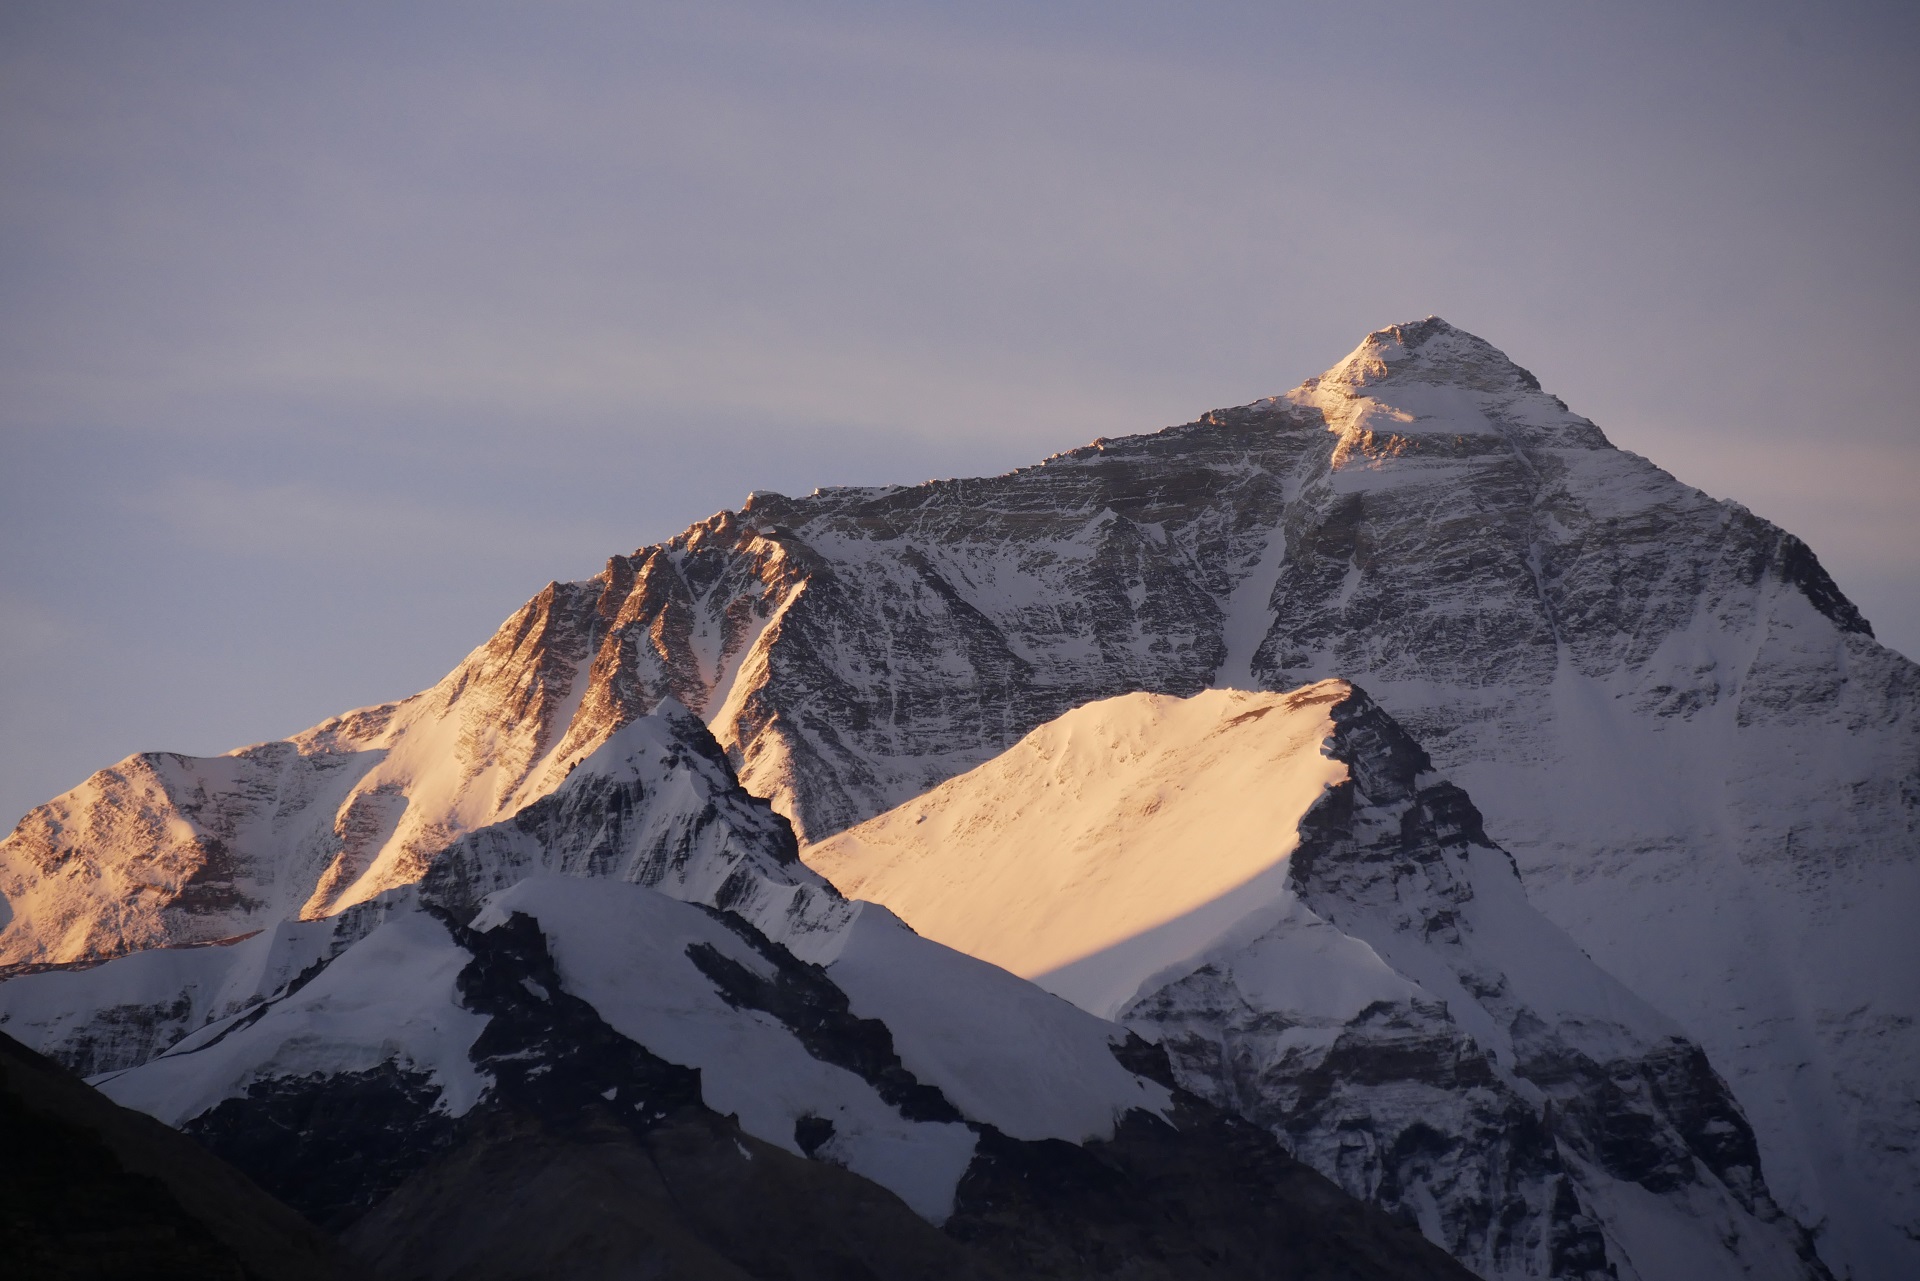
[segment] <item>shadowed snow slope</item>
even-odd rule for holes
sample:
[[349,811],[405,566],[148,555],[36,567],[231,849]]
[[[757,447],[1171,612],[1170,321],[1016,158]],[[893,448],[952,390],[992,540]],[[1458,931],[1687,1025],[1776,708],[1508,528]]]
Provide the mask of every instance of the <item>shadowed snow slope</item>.
[[1487,840],[1474,807],[1368,697],[1337,680],[1283,694],[1207,691],[1186,700],[1138,694],[1091,704],[1036,730],[999,758],[807,851],[807,861],[848,891],[886,903],[923,934],[1012,968],[1097,1013],[1119,1017],[1169,1051],[1184,1086],[1263,1123],[1324,1173],[1404,1214],[1483,1276],[1820,1277],[1808,1235],[1771,1201],[1745,1120],[1702,1054],[1672,1023],[1603,972],[1527,902],[1510,858]]

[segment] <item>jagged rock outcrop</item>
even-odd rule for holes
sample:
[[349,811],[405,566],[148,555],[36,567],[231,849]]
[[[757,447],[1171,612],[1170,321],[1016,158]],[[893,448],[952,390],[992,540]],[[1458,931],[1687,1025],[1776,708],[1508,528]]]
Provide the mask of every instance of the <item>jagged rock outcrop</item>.
[[[1343,1027],[1261,1001],[1261,978],[1244,988],[1237,969],[1299,926],[1290,918],[1243,948],[1214,955],[1191,976],[1142,995],[1122,1018],[1163,1040],[1186,1081],[1289,1138],[1291,1149],[1360,1194],[1401,1211],[1487,1275],[1826,1276],[1809,1232],[1772,1201],[1748,1121],[1697,1045],[1596,967],[1526,904],[1511,859],[1487,838],[1479,811],[1461,788],[1434,773],[1428,755],[1360,690],[1331,704],[1326,754],[1350,769],[1302,818],[1289,876],[1300,906],[1359,942],[1418,987],[1402,1000],[1376,1000]],[[1677,1265],[1671,1232],[1682,1222],[1726,1250],[1716,1262],[1703,1250]],[[1628,1197],[1646,1204],[1662,1197],[1670,1223],[1656,1229],[1621,1212]]]

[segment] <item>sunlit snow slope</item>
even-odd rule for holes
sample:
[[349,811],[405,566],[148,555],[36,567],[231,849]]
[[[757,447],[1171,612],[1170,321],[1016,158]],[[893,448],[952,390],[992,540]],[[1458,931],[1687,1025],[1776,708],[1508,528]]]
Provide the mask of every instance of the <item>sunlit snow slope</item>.
[[924,935],[1011,970],[1106,1018],[1119,1014],[1153,973],[1202,951],[1249,913],[1271,907],[1285,896],[1284,873],[1299,817],[1346,769],[1317,750],[1331,730],[1326,700],[1309,691],[1289,696],[1213,690],[1185,700],[1141,693],[1093,703],[1039,728],[1001,756],[897,809],[810,848],[804,859],[850,896],[885,903]]

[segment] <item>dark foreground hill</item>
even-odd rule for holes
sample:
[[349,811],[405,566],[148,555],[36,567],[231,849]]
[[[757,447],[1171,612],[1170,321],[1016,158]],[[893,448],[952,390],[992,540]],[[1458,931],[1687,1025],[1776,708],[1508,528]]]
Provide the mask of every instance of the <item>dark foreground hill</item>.
[[120,1106],[12,1038],[0,1033],[0,1258],[9,1277],[69,1281],[257,1279],[261,1281],[334,1281],[343,1277],[333,1244],[307,1221],[187,1137],[145,1115]]

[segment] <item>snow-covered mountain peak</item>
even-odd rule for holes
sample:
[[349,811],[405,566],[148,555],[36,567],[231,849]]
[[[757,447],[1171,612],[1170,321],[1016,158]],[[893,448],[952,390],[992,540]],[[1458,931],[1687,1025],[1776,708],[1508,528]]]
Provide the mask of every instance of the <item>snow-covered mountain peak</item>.
[[[1752,1121],[1774,1190],[1804,1224],[1821,1224],[1821,1255],[1858,1278],[1919,1275],[1920,997],[1920,936],[1905,926],[1920,899],[1920,667],[1884,648],[1803,542],[1739,506],[1706,496],[1607,440],[1482,339],[1432,319],[1380,330],[1332,370],[1289,393],[1144,435],[1115,434],[1004,476],[754,497],[663,542],[613,557],[593,580],[548,586],[432,690],[225,757],[136,756],[38,809],[0,843],[0,966],[95,962],[131,949],[212,942],[335,911],[401,883],[466,903],[545,871],[623,879],[735,910],[809,962],[824,964],[853,913],[795,861],[793,840],[819,844],[991,761],[1040,727],[1099,700],[1285,690],[1337,675],[1363,686],[1485,814],[1485,834],[1517,859],[1531,903],[1704,1048]],[[647,774],[649,728],[597,750],[671,698],[706,722],[670,768]],[[1336,1142],[1348,1113],[1286,1103],[1283,1120],[1301,1144]],[[1285,1058],[1285,1037],[1241,1023],[1226,989],[1214,1020]],[[1518,892],[1483,849],[1469,861],[1493,866],[1479,903]],[[706,769],[715,746],[733,763],[738,787]],[[1480,1087],[1461,1076],[1435,1093],[1458,1103]],[[1408,1004],[1406,1036],[1432,1023]],[[1466,1034],[1435,1024],[1442,1049]],[[1515,986],[1541,970],[1506,966]]]
[[1589,421],[1571,413],[1559,399],[1543,391],[1537,378],[1487,341],[1431,315],[1424,320],[1377,330],[1331,369],[1290,392],[1260,403],[1262,407],[1292,406],[1320,412],[1330,430],[1343,437],[1339,466],[1357,453],[1372,463],[1422,446],[1421,436],[1465,438],[1544,428],[1569,442],[1604,447],[1605,439]]
[[1390,326],[1370,333],[1350,354],[1320,377],[1322,382],[1339,382],[1357,388],[1391,379],[1454,382],[1495,376],[1513,379],[1536,389],[1539,383],[1486,340],[1430,315],[1423,320]]
[[734,785],[723,755],[715,748],[710,757],[701,750],[712,742],[704,724],[674,696],[666,695],[650,714],[642,715],[613,731],[601,744],[569,769],[568,784],[591,775],[613,784],[657,777],[663,765],[690,765],[720,789]]

